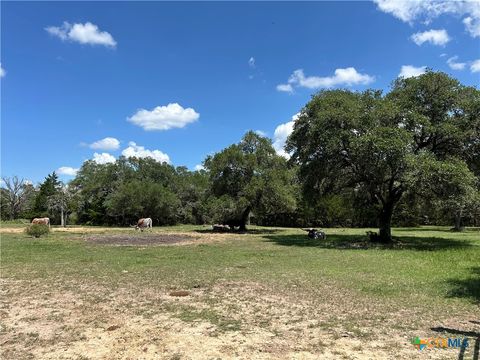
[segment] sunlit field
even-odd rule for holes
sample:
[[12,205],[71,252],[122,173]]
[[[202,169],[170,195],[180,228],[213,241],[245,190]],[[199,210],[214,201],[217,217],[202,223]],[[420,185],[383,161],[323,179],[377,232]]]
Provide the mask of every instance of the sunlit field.
[[327,240],[311,240],[299,229],[249,227],[249,233],[212,233],[207,226],[158,227],[141,233],[129,228],[84,227],[54,228],[48,236],[35,239],[24,234],[22,222],[2,223],[2,316],[1,339],[3,359],[120,359],[291,358],[329,358],[333,359],[386,358],[457,358],[461,349],[424,349],[421,354],[410,341],[415,337],[469,337],[470,345],[461,355],[466,359],[472,359],[480,323],[480,231],[471,227],[460,234],[441,227],[401,228],[393,230],[395,243],[388,247],[373,245],[367,241],[366,229],[326,229]]

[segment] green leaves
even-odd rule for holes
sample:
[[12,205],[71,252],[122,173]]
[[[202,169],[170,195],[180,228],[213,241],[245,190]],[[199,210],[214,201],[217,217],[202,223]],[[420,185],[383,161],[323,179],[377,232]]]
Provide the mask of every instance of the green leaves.
[[77,194],[76,198],[79,221],[95,224],[120,224],[125,225],[134,223],[141,217],[151,217],[155,225],[172,224],[179,222],[190,222],[203,223],[202,204],[207,195],[208,185],[208,179],[206,173],[190,172],[182,167],[176,168],[165,163],[161,163],[149,158],[128,158],[120,157],[115,163],[107,164],[97,164],[91,161],[86,161],[71,184],[76,188]]
[[437,197],[445,200],[451,198],[461,198],[469,195],[474,190],[477,180],[464,161],[460,159],[451,157],[444,160],[438,160],[430,153],[425,152],[416,156],[412,156],[409,160],[409,167],[408,182],[409,186],[416,189],[416,191],[428,197]]
[[379,220],[388,226],[395,205],[409,188],[429,190],[431,195],[459,199],[470,196],[474,188],[473,175],[468,166],[475,171],[479,170],[478,157],[480,146],[479,134],[480,92],[476,89],[464,87],[456,80],[445,74],[429,71],[420,77],[396,80],[390,93],[383,97],[379,91],[369,91],[358,93],[342,90],[321,91],[305,106],[287,142],[287,150],[293,152],[292,161],[299,165],[299,174],[306,198],[311,199],[325,194],[340,193],[344,188],[356,189],[360,187],[369,193],[373,203],[382,204]]
[[256,216],[290,211],[295,207],[294,184],[293,172],[288,169],[286,160],[275,153],[270,140],[250,131],[245,134],[240,143],[235,144],[208,158],[205,162],[205,166],[210,175],[212,186],[212,194],[218,199],[209,201],[215,209],[215,221],[221,221],[233,217],[240,219],[246,211],[253,210]]

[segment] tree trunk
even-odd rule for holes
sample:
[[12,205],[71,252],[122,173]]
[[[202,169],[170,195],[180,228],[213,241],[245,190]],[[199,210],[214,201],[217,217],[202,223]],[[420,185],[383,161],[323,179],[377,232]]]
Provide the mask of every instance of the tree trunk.
[[462,222],[462,211],[456,211],[455,214],[455,220],[454,231],[463,231]]
[[239,229],[239,231],[246,231],[246,225],[249,220],[250,212],[251,212],[251,208],[249,205],[245,210],[242,215],[241,222]]
[[382,243],[392,243],[391,228],[391,221],[393,213],[394,206],[394,202],[386,202],[383,207],[379,216],[379,232],[378,241]]
[[61,208],[61,226],[64,227],[65,227],[65,223],[64,212],[63,208]]

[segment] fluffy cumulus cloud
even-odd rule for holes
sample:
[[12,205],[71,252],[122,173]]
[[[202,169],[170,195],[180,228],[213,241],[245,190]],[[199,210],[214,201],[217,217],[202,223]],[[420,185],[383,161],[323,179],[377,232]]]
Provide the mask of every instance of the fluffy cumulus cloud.
[[414,77],[418,76],[426,72],[426,66],[417,67],[410,65],[403,65],[401,68],[400,74],[397,76],[407,78]]
[[480,37],[480,2],[477,0],[459,0],[455,1],[449,0],[411,0],[407,1],[399,0],[374,0],[379,10],[388,13],[405,22],[412,24],[416,21],[421,21],[427,23],[444,14],[450,14],[461,19],[468,33],[473,37]]
[[71,24],[65,21],[62,26],[58,27],[54,26],[46,27],[45,30],[52,35],[57,37],[64,41],[68,41],[77,42],[82,44],[101,45],[108,47],[115,48],[117,44],[111,34],[105,31],[100,31],[97,25],[87,22],[85,24],[79,23]]
[[200,164],[196,164],[194,169],[196,170],[194,171],[198,171],[205,170],[204,166]]
[[107,137],[105,138],[97,141],[89,145],[90,148],[97,150],[113,151],[118,149],[120,146],[120,142],[118,139],[111,137]]
[[412,35],[411,39],[419,46],[426,42],[430,43],[434,45],[444,46],[451,40],[445,28],[440,30],[430,30],[423,32],[419,32]]
[[274,132],[273,141],[273,146],[275,150],[279,155],[289,158],[290,156],[284,149],[285,144],[288,137],[293,131],[294,123],[299,117],[300,113],[298,113],[293,116],[289,122],[283,123],[277,126]]
[[62,166],[56,170],[57,173],[61,175],[74,176],[76,175],[79,169],[77,168]]
[[478,59],[474,61],[470,64],[470,69],[472,73],[480,72],[480,59]]
[[112,155],[108,153],[97,153],[95,152],[93,156],[93,161],[97,163],[97,164],[101,164],[114,163],[116,160],[116,158]]
[[348,86],[357,85],[365,85],[375,81],[374,77],[366,74],[361,74],[353,67],[350,67],[341,69],[343,68],[336,69],[333,76],[324,77],[312,76],[305,76],[303,69],[295,70],[288,80],[288,84],[283,84],[277,85],[277,90],[289,92],[293,91],[293,87],[302,87],[311,89],[326,88],[330,88],[344,85]]
[[466,64],[467,63],[457,62],[458,56],[452,56],[454,57],[450,57],[447,61],[447,63],[452,70],[462,70],[465,68]]
[[159,162],[164,163],[162,162],[170,163],[170,159],[168,155],[159,150],[150,150],[146,149],[142,146],[137,145],[135,142],[129,142],[129,146],[122,151],[122,155],[128,158],[132,157],[143,158],[151,158]]
[[173,128],[182,128],[188,124],[197,121],[200,115],[192,108],[184,108],[177,103],[170,103],[165,106],[158,106],[151,110],[140,109],[132,116],[126,119],[130,122],[141,127],[146,131],[161,130],[167,130]]
[[2,66],[0,62],[0,78],[4,77],[6,74],[6,72]]

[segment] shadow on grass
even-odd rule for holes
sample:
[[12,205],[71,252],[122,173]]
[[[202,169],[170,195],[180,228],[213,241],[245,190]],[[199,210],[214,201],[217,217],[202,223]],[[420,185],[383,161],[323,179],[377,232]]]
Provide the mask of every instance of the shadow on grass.
[[268,235],[263,237],[268,241],[284,246],[313,247],[332,249],[356,249],[360,250],[373,249],[387,249],[400,250],[407,249],[423,251],[431,251],[449,249],[455,249],[466,248],[472,246],[468,240],[457,240],[433,237],[411,237],[409,236],[395,237],[393,243],[387,245],[370,242],[366,235],[327,234],[327,240],[318,240],[309,238],[305,235]]
[[468,298],[475,302],[480,304],[480,267],[471,267],[471,273],[470,277],[461,279],[451,279],[448,281],[452,288],[449,293],[449,297],[453,297]]
[[194,230],[194,232],[205,234],[251,234],[255,235],[272,234],[276,234],[281,232],[284,230],[274,229],[247,229],[247,231],[232,230],[230,231],[214,231],[210,229],[203,229],[201,230]]
[[426,227],[411,227],[393,228],[393,231],[397,233],[398,232],[449,232],[457,234],[466,233],[471,233],[480,232],[480,228],[476,227],[470,227],[466,228],[462,231],[454,231],[447,227],[446,227],[424,226]]

